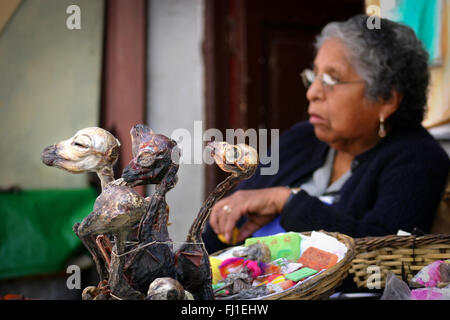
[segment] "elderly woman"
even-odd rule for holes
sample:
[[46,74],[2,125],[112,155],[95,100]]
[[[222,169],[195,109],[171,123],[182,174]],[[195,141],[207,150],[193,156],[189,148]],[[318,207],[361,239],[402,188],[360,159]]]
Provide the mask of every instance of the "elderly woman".
[[429,82],[428,55],[412,30],[408,27],[385,19],[381,19],[381,29],[368,29],[367,16],[359,15],[344,22],[333,22],[324,27],[316,42],[316,54],[312,70],[305,70],[302,74],[307,90],[309,122],[298,123],[280,137],[280,170],[276,175],[266,176],[257,174],[239,185],[236,192],[218,202],[213,209],[203,237],[209,253],[222,248],[226,245],[217,240],[217,235],[223,235],[231,243],[234,226],[239,228],[238,243],[251,235],[261,235],[284,231],[304,231],[319,230],[336,231],[355,237],[395,234],[399,229],[411,232],[416,226],[425,232],[429,231],[446,183],[450,164],[447,154],[421,125],[427,101],[427,90]]

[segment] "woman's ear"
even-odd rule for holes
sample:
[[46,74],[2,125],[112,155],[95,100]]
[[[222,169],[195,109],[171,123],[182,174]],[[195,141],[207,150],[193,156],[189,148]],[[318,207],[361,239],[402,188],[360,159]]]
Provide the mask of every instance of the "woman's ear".
[[381,118],[382,116],[384,120],[388,119],[394,112],[396,112],[399,107],[400,103],[401,103],[402,97],[397,90],[393,89],[392,92],[391,97],[387,100],[383,100],[380,104],[380,109],[379,114]]

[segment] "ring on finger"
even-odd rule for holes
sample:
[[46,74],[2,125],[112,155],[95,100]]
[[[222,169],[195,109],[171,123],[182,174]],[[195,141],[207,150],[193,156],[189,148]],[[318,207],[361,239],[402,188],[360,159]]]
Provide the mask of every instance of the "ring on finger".
[[226,212],[229,213],[232,211],[231,207],[227,205],[224,205],[222,209]]

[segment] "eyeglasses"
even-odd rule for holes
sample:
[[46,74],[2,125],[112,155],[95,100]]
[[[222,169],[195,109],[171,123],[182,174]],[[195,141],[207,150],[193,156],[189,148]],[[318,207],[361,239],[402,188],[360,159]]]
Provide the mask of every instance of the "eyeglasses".
[[301,74],[302,79],[303,83],[306,88],[309,88],[315,80],[318,77],[325,89],[326,88],[331,88],[336,85],[343,84],[361,83],[365,83],[365,81],[364,80],[352,81],[341,81],[334,78],[328,74],[326,73],[321,74],[323,75],[317,76],[313,71],[309,69],[305,69]]

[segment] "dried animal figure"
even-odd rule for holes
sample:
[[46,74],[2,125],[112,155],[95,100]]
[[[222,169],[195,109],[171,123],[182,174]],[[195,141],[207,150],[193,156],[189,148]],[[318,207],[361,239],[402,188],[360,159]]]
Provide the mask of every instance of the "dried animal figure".
[[176,280],[172,278],[166,277],[158,278],[153,281],[150,285],[147,294],[146,300],[193,300],[192,296],[189,292],[185,291],[182,285]]
[[101,128],[95,127],[91,127],[80,130],[71,138],[45,148],[41,154],[41,158],[44,164],[51,166],[60,168],[72,173],[96,172],[101,181],[102,188],[114,180],[113,167],[117,160],[119,155],[120,143],[111,133]]
[[137,183],[147,179],[149,165],[159,169],[159,174],[156,180],[161,181],[156,187],[145,215],[141,220],[138,231],[138,244],[135,248],[136,250],[129,255],[125,268],[126,274],[132,286],[142,292],[146,292],[151,282],[157,278],[166,277],[177,278],[173,261],[172,243],[167,229],[168,223],[169,209],[165,199],[166,193],[174,187],[177,181],[178,164],[172,161],[172,156],[177,149],[174,141],[163,135],[151,133],[145,126],[137,125],[132,130],[134,157],[124,171],[122,177],[127,183]]
[[207,253],[201,238],[205,223],[208,218],[214,204],[223,197],[226,192],[233,188],[236,184],[242,180],[247,179],[253,175],[258,165],[258,155],[255,149],[245,144],[232,145],[225,142],[213,142],[207,145],[212,149],[211,153],[216,163],[223,171],[231,173],[223,182],[218,185],[205,201],[202,206],[187,235],[186,241],[177,251],[175,255],[175,263],[179,280],[186,289],[193,294],[196,299],[206,300],[210,300],[214,299],[214,293],[212,289],[212,278],[208,253]]
[[[95,127],[90,127],[80,130],[71,138],[45,148],[41,154],[41,158],[44,164],[62,169],[72,173],[96,172],[101,182],[102,189],[105,189],[108,184],[114,180],[113,167],[117,160],[119,155],[120,142],[109,132],[101,128]],[[92,255],[98,271],[101,281],[108,278],[108,268],[102,258],[101,251],[96,247],[95,239],[91,236],[81,237],[77,231],[79,223],[74,226],[75,232]]]
[[242,257],[248,260],[258,261],[268,263],[271,261],[271,254],[270,250],[268,246],[260,242],[258,242],[253,244],[242,249],[233,251],[233,256],[238,257]]
[[169,165],[174,164],[172,158],[177,150],[175,141],[161,134],[154,133],[148,126],[141,124],[137,124],[131,129],[130,133],[132,141],[132,152],[133,158],[123,171],[122,178],[128,185],[132,184],[134,186],[138,185],[149,184],[149,177],[151,180],[150,184],[156,184],[161,182],[168,172]]
[[[133,182],[126,182],[122,179],[114,180],[112,168],[118,157],[120,143],[114,136],[104,129],[94,127],[80,130],[71,138],[46,148],[42,154],[42,160],[46,165],[58,167],[73,173],[79,173],[93,171],[97,173],[102,183],[103,192],[97,199],[94,207],[94,211],[79,224],[74,225],[74,230],[92,255],[101,279],[99,287],[87,287],[86,296],[97,296],[100,291],[106,299],[109,291],[122,297],[131,298],[142,298],[143,295],[133,291],[123,279],[122,266],[125,262],[124,258],[120,258],[120,254],[124,252],[124,241],[126,235],[133,225],[137,224],[148,208],[150,200],[142,197],[130,188],[140,184],[158,183],[163,175],[161,161],[158,159],[145,165],[146,175],[140,175],[140,179]],[[131,130],[132,141],[138,140],[140,134],[147,136],[153,132],[146,126],[139,125]],[[114,233],[115,241],[112,259],[101,242],[109,243],[109,239],[102,234]],[[139,145],[133,143],[133,152],[137,154]],[[149,158],[142,156],[142,163]]]
[[225,289],[229,289],[230,293],[226,295],[232,294],[233,295],[242,291],[245,290],[252,288],[252,283],[253,279],[250,275],[249,272],[244,270],[243,272],[229,274],[225,280],[224,281],[224,286],[219,289],[216,290],[215,293],[217,292],[218,293]]
[[112,251],[111,260],[109,267],[109,277],[108,282],[111,293],[116,296],[122,299],[143,299],[144,295],[130,287],[123,274],[123,270],[125,263],[125,257],[122,256],[125,250],[125,242],[129,233],[134,225],[139,222],[143,214],[146,210],[148,203],[133,189],[126,186],[117,186],[110,183],[97,199],[95,203],[93,212],[86,217],[77,228],[78,234],[82,237],[107,234],[113,233],[114,239],[114,247]]
[[[125,255],[125,241],[129,233],[136,224],[141,222],[138,237],[139,245],[146,244],[147,231],[145,222],[155,203],[163,203],[165,213],[168,205],[158,197],[158,192],[153,195],[151,200],[142,198],[139,194],[129,187],[141,184],[158,184],[157,189],[162,188],[166,190],[173,188],[176,182],[176,173],[178,166],[174,166],[171,161],[171,153],[176,143],[165,136],[153,133],[151,129],[144,125],[136,125],[131,130],[131,134],[133,146],[133,158],[123,173],[123,178],[110,183],[97,199],[94,210],[80,225],[78,230],[81,235],[103,234],[112,233],[115,240],[114,247],[112,251],[110,267],[109,286],[112,296],[116,296],[122,299],[143,299],[151,279],[145,283],[145,290],[140,280],[140,275],[147,275],[151,265],[134,262],[147,262],[143,259],[135,260],[136,255],[141,257],[140,252],[145,252],[145,248]],[[161,217],[160,233],[167,234],[161,241],[168,241],[167,218]],[[160,274],[168,272],[158,264],[161,269]],[[171,178],[166,180],[168,173]],[[128,268],[132,271],[126,272]]]

